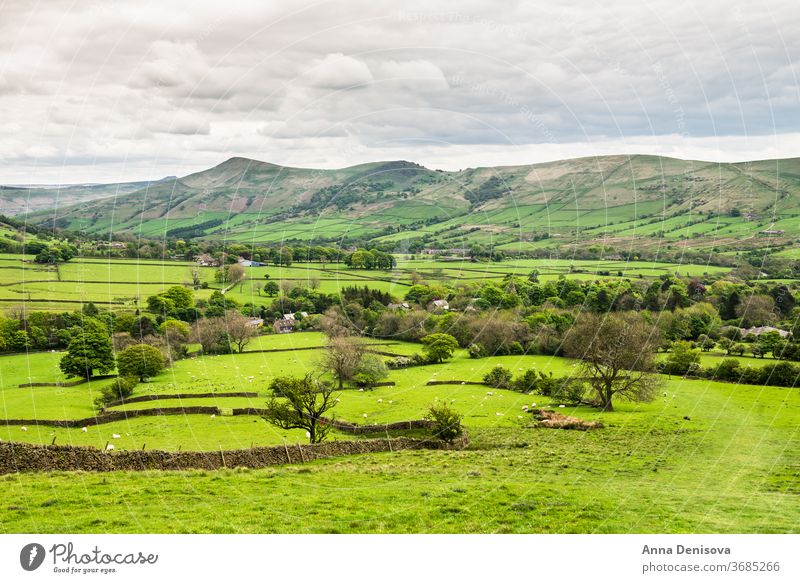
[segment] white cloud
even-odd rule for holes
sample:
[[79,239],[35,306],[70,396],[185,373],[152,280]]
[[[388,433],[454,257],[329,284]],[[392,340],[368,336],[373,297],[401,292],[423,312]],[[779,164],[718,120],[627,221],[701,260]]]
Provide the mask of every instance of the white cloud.
[[363,61],[338,53],[327,54],[323,59],[318,59],[313,62],[311,69],[307,74],[312,84],[318,87],[329,89],[348,89],[370,84],[374,79],[368,66]]

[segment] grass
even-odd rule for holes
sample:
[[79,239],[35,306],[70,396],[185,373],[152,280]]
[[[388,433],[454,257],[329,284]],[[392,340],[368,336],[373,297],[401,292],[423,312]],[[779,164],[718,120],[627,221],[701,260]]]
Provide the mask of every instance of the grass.
[[[796,532],[800,519],[798,467],[800,452],[800,393],[796,390],[670,378],[658,400],[648,404],[619,404],[615,412],[601,412],[587,407],[565,408],[562,412],[606,424],[604,429],[587,432],[530,429],[522,405],[547,404],[547,399],[472,385],[425,385],[432,379],[475,380],[498,363],[515,370],[532,366],[559,374],[571,370],[572,362],[556,357],[520,356],[471,360],[461,351],[448,363],[391,372],[395,386],[368,391],[347,390],[339,394],[337,417],[365,424],[419,418],[433,401],[446,401],[462,413],[473,441],[469,450],[454,452],[422,451],[372,454],[257,470],[155,472],[18,474],[0,477],[4,496],[0,532],[560,532]],[[136,394],[244,390],[257,391],[258,397],[158,401],[162,405],[217,405],[224,414],[142,418],[89,428],[87,432],[43,427],[2,427],[2,439],[101,446],[111,441],[117,449],[216,449],[303,442],[302,431],[281,431],[254,417],[224,415],[228,408],[263,404],[270,376],[314,369],[319,350],[286,353],[250,353],[185,360],[138,389]],[[14,382],[51,375],[59,355],[45,353],[1,357],[2,401],[6,416],[28,412],[72,418],[91,408],[91,387],[19,389]],[[323,339],[318,333],[260,337],[258,349],[316,346]],[[156,402],[128,404],[125,408],[151,408]],[[416,346],[397,343],[409,351]]]
[[[654,278],[666,274],[678,273],[683,276],[699,276],[705,273],[723,273],[727,268],[704,265],[630,261],[540,260],[521,259],[497,263],[472,263],[468,261],[438,261],[431,258],[411,259],[412,255],[398,254],[398,267],[390,272],[349,269],[342,264],[297,263],[289,267],[268,266],[248,269],[246,281],[227,291],[228,297],[242,304],[270,305],[276,298],[266,296],[262,291],[267,276],[274,281],[288,281],[302,287],[317,286],[318,291],[334,294],[349,286],[365,286],[387,292],[398,298],[403,297],[411,285],[413,272],[417,272],[430,283],[479,282],[497,282],[507,275],[526,277],[533,268],[540,270],[542,281],[551,281],[562,275],[572,279],[585,280],[617,276]],[[189,262],[124,259],[77,258],[56,268],[37,265],[28,257],[0,254],[0,307],[26,303],[34,310],[75,310],[82,303],[93,302],[112,305],[119,309],[133,310],[144,305],[147,297],[161,292],[172,285],[190,285],[195,264]],[[210,287],[195,292],[196,299],[207,298],[215,290],[221,290],[224,286],[214,281],[214,268],[199,268],[200,280]],[[599,271],[608,271],[612,276],[598,276]]]
[[1,477],[5,509],[0,528],[3,532],[187,532],[191,533],[316,532],[526,532],[541,533],[716,532],[797,532],[800,516],[796,460],[800,450],[796,420],[798,400],[796,391],[722,384],[672,381],[667,388],[668,400],[642,406],[624,406],[612,414],[582,408],[571,412],[586,418],[599,418],[607,424],[604,430],[581,432],[526,429],[523,424],[471,426],[472,447],[460,452],[418,451],[363,455],[259,470],[223,470],[219,471],[25,474]]

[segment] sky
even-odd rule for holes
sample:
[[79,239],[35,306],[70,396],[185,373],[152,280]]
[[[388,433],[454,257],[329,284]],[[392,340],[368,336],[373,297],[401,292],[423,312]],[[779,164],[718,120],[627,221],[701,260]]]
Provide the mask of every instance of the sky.
[[794,0],[673,0],[381,1],[230,0],[226,1],[0,0],[0,184],[111,182],[181,176],[239,155],[288,166],[335,168],[371,161],[404,159],[443,169],[534,163],[581,156],[647,153],[702,160],[733,161],[800,156],[800,13]]

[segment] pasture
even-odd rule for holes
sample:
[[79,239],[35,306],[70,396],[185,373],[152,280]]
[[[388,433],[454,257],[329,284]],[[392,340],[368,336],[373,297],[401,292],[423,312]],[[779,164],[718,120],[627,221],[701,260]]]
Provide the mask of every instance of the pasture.
[[[670,378],[658,400],[648,404],[620,404],[612,413],[581,406],[558,411],[606,424],[603,429],[586,432],[532,429],[522,405],[549,405],[545,398],[473,385],[426,385],[431,380],[478,380],[497,363],[517,371],[532,367],[559,375],[569,373],[574,363],[554,356],[507,356],[473,360],[460,350],[450,362],[390,372],[394,386],[365,391],[349,389],[341,392],[334,416],[357,423],[379,423],[420,418],[432,402],[445,401],[462,413],[473,443],[465,452],[411,451],[369,454],[259,470],[232,469],[216,471],[22,474],[0,477],[5,494],[0,532],[599,532],[796,532],[800,519],[797,460],[800,456],[800,395],[797,390]],[[264,405],[269,380],[279,374],[298,374],[316,367],[323,338],[315,333],[260,337],[244,354],[185,359],[136,389],[135,395],[240,391],[253,391],[258,397],[187,398],[126,404],[118,408],[133,409],[160,406],[215,405],[224,414],[142,417],[81,430],[37,426],[0,428],[0,438],[22,441],[103,446],[110,441],[118,449],[217,450],[305,441],[300,431],[277,430],[256,416],[228,416],[226,409]],[[55,352],[0,357],[0,401],[4,417],[77,418],[91,414],[96,383],[67,387],[19,388],[20,382],[60,379]],[[409,354],[419,346],[393,342],[380,350]],[[303,348],[279,353],[254,351]],[[353,438],[332,432],[330,439]]]
[[[472,263],[467,260],[445,261],[427,257],[397,254],[397,267],[390,271],[351,269],[342,264],[296,263],[290,267],[268,266],[247,269],[247,278],[227,291],[227,296],[243,304],[268,305],[275,299],[262,292],[266,280],[285,282],[302,287],[314,287],[323,293],[336,294],[344,287],[365,286],[387,292],[401,299],[418,275],[430,283],[456,284],[461,283],[499,282],[506,276],[527,277],[532,269],[540,270],[540,281],[550,281],[562,276],[579,280],[589,280],[621,277],[634,278],[653,278],[665,275],[697,276],[728,272],[727,268],[708,265],[679,264],[633,261],[596,261],[560,259],[518,259],[495,263]],[[215,268],[199,268],[192,262],[121,259],[78,258],[57,266],[36,265],[30,256],[0,254],[0,309],[24,304],[32,310],[68,311],[79,309],[81,304],[92,302],[108,308],[133,310],[144,306],[147,297],[157,294],[174,285],[191,285],[193,270],[208,288],[195,290],[196,299],[208,298],[212,292],[228,287],[214,281]]]

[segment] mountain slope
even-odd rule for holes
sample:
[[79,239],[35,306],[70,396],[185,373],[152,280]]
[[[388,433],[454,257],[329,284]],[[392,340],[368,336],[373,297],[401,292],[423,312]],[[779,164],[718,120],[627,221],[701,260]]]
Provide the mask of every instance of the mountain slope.
[[30,216],[32,220],[91,233],[126,231],[149,237],[179,236],[224,237],[254,244],[273,244],[285,241],[348,242],[372,238],[401,250],[428,246],[453,248],[479,243],[519,249],[568,243],[601,242],[615,245],[643,241],[644,245],[666,240],[724,244],[744,238],[756,238],[761,230],[782,230],[785,238],[800,236],[800,159],[724,164],[651,156],[607,156],[519,166],[474,168],[455,172],[433,171],[407,161],[378,162],[334,170],[291,168],[243,158],[232,158],[213,168],[183,177],[152,183],[136,191],[93,202],[90,215],[80,204]]
[[0,214],[11,216],[63,206],[67,206],[126,195],[148,187],[153,182],[147,181],[104,184],[87,184],[56,186],[0,186]]

